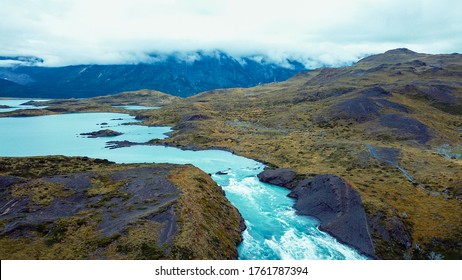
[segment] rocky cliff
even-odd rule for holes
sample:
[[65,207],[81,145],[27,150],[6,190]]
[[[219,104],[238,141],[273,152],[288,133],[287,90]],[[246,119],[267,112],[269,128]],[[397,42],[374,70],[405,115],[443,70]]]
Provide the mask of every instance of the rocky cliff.
[[258,176],[261,181],[289,188],[292,192],[288,195],[296,199],[294,206],[298,214],[303,215],[312,216],[316,218],[320,221],[319,229],[329,233],[341,242],[353,247],[362,253],[370,257],[375,258],[375,253],[366,214],[359,193],[338,176],[327,174],[304,179],[300,176],[296,179],[296,173],[290,169],[263,170]]

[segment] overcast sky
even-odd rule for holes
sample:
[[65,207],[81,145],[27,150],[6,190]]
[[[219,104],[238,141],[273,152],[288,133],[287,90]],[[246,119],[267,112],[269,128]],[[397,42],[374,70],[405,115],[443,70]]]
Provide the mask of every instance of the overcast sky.
[[434,53],[462,52],[462,0],[260,0],[39,0],[1,0],[0,11],[0,55],[31,55],[43,58],[46,65],[62,65],[92,63],[132,63],[145,60],[147,53],[221,49],[233,55],[265,54],[278,61],[287,57],[297,58],[313,65],[320,63],[335,65],[355,61],[366,54],[379,53],[393,48],[406,47],[419,52]]

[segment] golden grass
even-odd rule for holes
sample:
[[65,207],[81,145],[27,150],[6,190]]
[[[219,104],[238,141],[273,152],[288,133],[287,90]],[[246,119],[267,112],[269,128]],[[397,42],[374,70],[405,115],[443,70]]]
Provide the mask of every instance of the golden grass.
[[190,166],[189,168],[174,170],[170,177],[171,181],[180,188],[181,194],[176,211],[178,215],[179,231],[174,241],[173,258],[188,259],[233,259],[237,258],[237,251],[236,246],[241,239],[239,227],[239,215],[237,209],[231,205],[224,196],[220,188],[210,177],[195,167]]
[[110,180],[109,175],[105,174],[98,174],[98,175],[92,178],[91,181],[92,187],[86,192],[90,195],[100,195],[98,194],[104,195],[118,193],[120,188],[121,187],[127,183],[127,181],[114,181]]
[[30,197],[31,202],[35,204],[45,205],[50,205],[56,197],[68,197],[75,193],[71,190],[66,190],[62,184],[48,182],[40,179],[36,180],[32,180],[22,184],[18,184],[12,187],[11,192],[12,197],[16,198],[26,196]]

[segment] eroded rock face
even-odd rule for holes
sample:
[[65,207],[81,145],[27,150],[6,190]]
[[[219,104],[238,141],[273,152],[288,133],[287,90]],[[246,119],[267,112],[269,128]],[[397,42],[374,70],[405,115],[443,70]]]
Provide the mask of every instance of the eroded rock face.
[[388,114],[383,116],[379,119],[379,123],[381,126],[389,128],[394,135],[406,139],[414,140],[421,144],[428,142],[431,138],[429,131],[429,129],[426,125],[415,119],[404,115],[396,114]]
[[353,120],[359,122],[364,122],[375,118],[380,115],[381,106],[368,97],[361,96],[355,98],[349,99],[339,103],[331,108],[332,113],[335,113],[334,119],[342,119]]
[[387,92],[383,93],[378,89],[371,89],[369,90],[365,90],[363,94],[357,97],[347,99],[328,108],[325,114],[325,118],[332,120],[348,120],[361,123],[373,120],[384,115],[384,110],[390,110],[407,113],[409,112],[408,108],[400,104],[385,99]]
[[434,102],[446,104],[453,104],[457,103],[457,99],[452,93],[454,90],[454,88],[448,85],[442,84],[436,84],[427,86],[419,83],[414,82],[414,83],[404,86],[403,91],[404,93],[412,96],[424,98]]
[[264,171],[257,175],[260,181],[271,184],[279,186],[282,186],[290,189],[294,186],[290,184],[295,178],[296,174],[294,170],[293,169],[285,168],[282,168],[278,169],[269,169]]
[[[10,235],[13,231],[17,237],[29,235],[28,231],[23,229],[39,227],[44,224],[52,223],[58,219],[66,218],[76,215],[81,211],[91,209],[98,209],[99,219],[98,229],[103,237],[112,236],[121,232],[131,223],[137,222],[140,216],[149,216],[152,221],[157,221],[155,214],[162,213],[167,211],[159,211],[160,206],[172,207],[179,195],[179,191],[171,182],[166,179],[170,170],[166,168],[134,168],[127,170],[114,171],[107,178],[93,172],[87,172],[52,176],[31,180],[26,183],[18,184],[18,182],[26,182],[22,179],[12,180],[12,176],[0,176],[0,186],[11,181],[16,184],[7,184],[8,191],[13,194],[3,196],[0,200],[0,209],[8,209],[3,212],[2,218],[8,221],[0,231],[0,235]],[[52,199],[46,200],[34,199],[32,194],[35,188],[44,196],[48,195]],[[50,195],[38,188],[52,190],[50,186],[62,188],[62,193],[56,190]],[[171,223],[175,223],[176,215],[172,212],[167,220]],[[173,232],[159,243],[170,241],[175,232]],[[23,185],[32,190],[20,192],[14,189],[22,188]],[[155,190],[149,186],[156,186]],[[168,192],[169,196],[163,195]]]
[[369,227],[366,215],[359,193],[341,178],[334,175],[326,174],[316,176],[312,178],[303,180],[299,182],[289,195],[297,199],[294,207],[299,214],[313,216],[320,220],[320,229],[329,233],[335,237],[340,241],[357,249],[362,253],[375,258],[374,246],[369,231]]
[[371,97],[380,97],[391,96],[391,93],[387,91],[381,87],[377,86],[375,86],[373,87],[364,89],[361,93],[366,96]]
[[293,207],[297,210],[297,214],[311,216],[320,220],[320,229],[330,234],[343,243],[353,247],[362,253],[372,258],[376,258],[373,242],[370,233],[367,217],[359,193],[341,178],[330,174],[318,175],[311,178],[300,179],[301,176],[296,174],[294,170],[290,169],[276,169],[274,170],[266,170],[259,174],[258,176],[261,181],[288,188],[292,190],[289,196],[295,198],[296,202]]
[[[371,234],[378,237],[374,240],[377,253],[388,259],[397,258],[394,256],[402,254],[402,252],[411,247],[412,243],[412,238],[410,233],[403,222],[396,214],[387,216],[382,212],[378,211],[377,213],[369,218],[368,222],[370,226],[370,230]],[[403,218],[407,218],[407,214],[404,213]]]

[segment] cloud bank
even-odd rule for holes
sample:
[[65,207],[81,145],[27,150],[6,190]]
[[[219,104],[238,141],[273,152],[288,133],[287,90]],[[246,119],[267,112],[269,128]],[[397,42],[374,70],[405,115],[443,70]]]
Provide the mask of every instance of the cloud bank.
[[153,58],[148,54],[157,53],[184,52],[220,49],[234,56],[265,55],[277,62],[290,58],[302,61],[309,67],[324,65],[340,65],[350,63],[365,55],[382,52],[393,48],[406,47],[418,52],[435,53],[462,52],[462,23],[460,16],[462,0],[406,0],[348,0],[286,0],[282,1],[260,0],[61,0],[3,0],[0,12],[0,56],[28,55],[43,58],[45,66],[96,63],[104,64],[145,62]]

